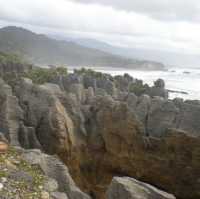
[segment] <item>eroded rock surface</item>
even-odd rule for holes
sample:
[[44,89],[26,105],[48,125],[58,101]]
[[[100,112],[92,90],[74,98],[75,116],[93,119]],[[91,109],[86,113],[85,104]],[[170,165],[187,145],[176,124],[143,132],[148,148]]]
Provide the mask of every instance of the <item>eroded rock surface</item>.
[[[43,153],[39,150],[27,150],[23,152],[22,157],[25,160],[31,165],[39,165],[42,170],[45,174],[47,176],[51,178],[56,180],[58,183],[58,191],[66,193],[69,199],[90,199],[90,197],[86,194],[81,191],[80,190],[75,184],[70,175],[67,167],[60,161],[59,161],[58,157],[54,157]],[[57,190],[52,190],[55,191]]]
[[[41,85],[33,84],[31,80],[20,78],[11,84],[5,80],[0,80],[0,130],[12,145],[20,145],[27,149],[32,148],[40,149],[50,154],[57,154],[68,167],[69,171],[62,166],[51,156],[45,156],[36,151],[32,152],[35,160],[46,161],[43,165],[52,177],[57,179],[62,191],[66,191],[62,184],[67,181],[69,172],[81,189],[89,194],[94,198],[104,199],[107,188],[114,176],[129,176],[156,186],[171,193],[182,199],[195,199],[200,197],[200,185],[199,181],[200,175],[200,104],[196,101],[185,101],[178,99],[168,100],[162,79],[157,81],[153,88],[127,75],[114,77],[104,74],[84,71],[86,72],[76,72],[67,76],[60,76],[47,84]],[[68,196],[70,199],[86,196],[74,185]],[[157,89],[154,94],[153,89]]]
[[68,171],[68,168],[60,161],[58,157],[45,154],[38,149],[30,150],[26,150],[19,147],[9,147],[8,151],[4,153],[0,153],[0,168],[1,172],[0,179],[0,199],[10,199],[14,198],[25,199],[29,198],[40,199],[92,199],[88,195],[82,192],[76,185],[72,179]]
[[106,192],[107,199],[152,199],[174,199],[176,198],[172,195],[157,189],[154,187],[148,184],[140,182],[132,178],[124,177],[116,177],[112,180],[111,184],[108,189],[107,194]]

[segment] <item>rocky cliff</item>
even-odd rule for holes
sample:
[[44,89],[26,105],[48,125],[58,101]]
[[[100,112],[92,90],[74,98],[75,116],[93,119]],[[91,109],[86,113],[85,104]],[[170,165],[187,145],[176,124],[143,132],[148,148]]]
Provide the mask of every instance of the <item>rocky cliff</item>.
[[[152,88],[142,82],[127,75],[113,77],[107,74],[98,73],[90,70],[80,70],[67,75],[58,75],[45,84],[41,85],[36,84],[20,75],[12,81],[5,78],[2,73],[0,84],[0,130],[6,137],[12,145],[21,146],[27,149],[39,149],[49,154],[57,154],[67,166],[72,177],[81,190],[85,192],[93,198],[101,199],[106,198],[111,199],[120,197],[113,195],[113,187],[116,187],[116,179],[112,182],[113,184],[106,195],[105,193],[114,176],[128,176],[155,186],[173,194],[179,199],[195,199],[200,197],[199,191],[200,187],[200,141],[199,137],[200,123],[200,101],[184,101],[180,99],[169,100],[165,89],[164,80],[158,79]],[[152,191],[152,188],[131,180],[122,179],[117,187],[124,183],[131,187],[144,186]],[[147,197],[147,189],[143,194],[144,198],[174,198],[171,196],[164,196],[152,194]],[[127,193],[127,198],[138,198]],[[69,199],[77,198],[68,194]],[[12,69],[8,68],[8,72],[12,74]],[[55,168],[54,172],[59,172],[59,168]],[[121,188],[125,191],[131,188]]]

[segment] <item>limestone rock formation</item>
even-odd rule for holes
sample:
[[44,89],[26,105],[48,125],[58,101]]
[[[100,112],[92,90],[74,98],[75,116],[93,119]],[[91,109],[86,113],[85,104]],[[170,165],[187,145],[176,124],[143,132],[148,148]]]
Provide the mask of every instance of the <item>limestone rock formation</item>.
[[43,172],[49,177],[56,180],[58,183],[58,191],[65,193],[66,193],[69,199],[90,199],[90,197],[86,194],[80,191],[80,190],[75,184],[70,175],[66,166],[57,158],[43,153],[39,150],[25,150],[22,155],[23,159],[27,161],[29,164],[34,165],[39,165]]
[[[116,101],[109,97],[97,97],[91,107],[91,112],[92,118],[90,129],[88,129],[89,133],[91,136],[92,140],[90,141],[91,145],[95,145],[98,143],[94,140],[98,140],[94,135],[102,137],[103,141],[103,145],[109,153],[113,154],[129,156],[130,151],[129,150],[132,146],[134,142],[137,138],[137,136],[141,136],[143,133],[142,125],[140,123],[136,118],[133,112],[130,111],[126,103]],[[122,132],[122,129],[126,129],[126,130]]]
[[154,96],[158,96],[162,97],[166,99],[168,98],[168,93],[165,89],[165,84],[164,80],[160,79],[159,79],[154,82],[154,86],[150,89],[148,94],[153,97]]
[[0,107],[0,130],[10,142],[11,145],[14,145],[19,146],[19,135],[20,121],[22,120],[23,116],[23,112],[19,105],[17,97],[13,94],[12,89],[12,88],[1,79],[0,80],[0,102],[1,100]]
[[[12,145],[20,145],[26,149],[37,148],[49,154],[57,154],[68,167],[69,171],[58,163],[56,159],[47,155],[43,155],[38,151],[33,151],[28,155],[34,157],[35,161],[43,161],[40,166],[45,168],[50,177],[57,179],[61,191],[67,193],[69,198],[86,197],[74,184],[69,192],[63,186],[63,181],[72,184],[68,177],[69,172],[78,186],[94,198],[105,199],[105,193],[111,181],[114,176],[129,176],[156,186],[173,194],[182,199],[195,199],[200,197],[199,191],[200,187],[199,179],[200,175],[200,121],[200,103],[196,101],[184,101],[179,99],[169,100],[165,94],[164,81],[158,80],[153,88],[127,75],[114,77],[104,74],[84,70],[65,76],[59,76],[50,82],[42,85],[33,84],[31,80],[21,77],[11,84],[6,80],[0,80],[0,130]],[[146,95],[154,88],[159,90],[156,94]]]
[[0,183],[0,199],[9,199],[14,198],[25,199],[29,198],[46,199],[92,199],[88,195],[82,192],[76,185],[72,179],[68,171],[68,168],[60,161],[58,157],[45,154],[38,149],[30,150],[26,150],[20,147],[10,147],[4,154],[0,153],[0,168],[1,172]]
[[174,199],[176,198],[172,195],[162,191],[148,184],[140,182],[132,178],[124,177],[114,177],[108,190],[106,196],[107,199]]
[[[87,145],[94,167],[98,167],[98,173],[94,168],[90,168],[90,173],[97,173],[96,186],[101,188],[105,191],[104,185],[108,184],[112,177],[116,175],[128,175],[153,184],[175,194],[177,197],[194,199],[199,197],[198,189],[200,188],[198,181],[200,172],[199,167],[199,145],[200,139],[187,132],[176,129],[169,129],[170,126],[164,126],[171,123],[171,116],[174,112],[173,107],[174,105],[169,102],[166,105],[170,113],[163,111],[163,114],[153,119],[155,121],[154,126],[159,134],[148,133],[151,136],[146,136],[144,127],[135,115],[138,115],[129,109],[126,103],[116,101],[111,98],[100,97],[95,99],[93,104],[90,109],[91,115],[88,126],[89,141]],[[163,120],[164,123],[157,127],[156,124]],[[104,198],[101,194],[98,198]],[[162,111],[162,107],[157,110]],[[160,131],[156,129],[160,127]],[[100,177],[97,177],[99,172]],[[161,132],[165,129],[164,133]]]
[[44,149],[50,153],[60,152],[65,151],[69,151],[73,144],[74,135],[73,132],[73,123],[66,110],[63,106],[58,98],[54,95],[54,91],[51,86],[49,90],[49,85],[45,86],[36,86],[31,82],[25,79],[20,82],[15,88],[15,92],[18,97],[20,105],[24,111],[24,122],[26,126],[34,128],[37,134],[37,138]]
[[149,135],[156,137],[163,136],[165,132],[166,132],[168,128],[172,128],[175,127],[176,119],[179,110],[172,101],[162,99],[162,98],[157,97],[157,98],[152,99],[151,104],[149,108],[149,112],[147,113],[148,117],[147,124],[147,130]]

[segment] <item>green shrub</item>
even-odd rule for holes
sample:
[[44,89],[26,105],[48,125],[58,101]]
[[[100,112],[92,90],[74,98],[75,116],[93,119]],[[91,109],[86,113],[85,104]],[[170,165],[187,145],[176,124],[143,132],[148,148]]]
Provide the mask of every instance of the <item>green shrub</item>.
[[95,71],[91,69],[87,69],[83,67],[84,68],[78,69],[74,69],[74,73],[76,73],[80,75],[82,74],[86,74],[92,76],[96,78],[101,78],[106,74],[104,74],[100,72]]
[[20,56],[13,54],[9,54],[1,52],[0,53],[0,64],[4,65],[15,64],[19,64],[24,63],[24,61]]
[[68,71],[66,67],[64,67],[60,66],[60,67],[55,68],[55,72],[56,71],[58,75],[62,75],[66,76],[68,73]]
[[26,74],[25,73],[25,77],[26,77],[32,80],[33,82],[34,83],[39,84],[43,84],[47,82],[49,82],[54,79],[58,76],[62,75],[66,76],[67,74],[67,68],[62,67],[52,68],[51,69],[35,67],[36,68],[34,68]]
[[137,80],[135,83],[131,83],[129,86],[129,92],[132,92],[138,96],[142,96],[140,95],[147,93],[148,89],[149,91],[149,86],[147,84],[143,84],[143,82],[141,80]]

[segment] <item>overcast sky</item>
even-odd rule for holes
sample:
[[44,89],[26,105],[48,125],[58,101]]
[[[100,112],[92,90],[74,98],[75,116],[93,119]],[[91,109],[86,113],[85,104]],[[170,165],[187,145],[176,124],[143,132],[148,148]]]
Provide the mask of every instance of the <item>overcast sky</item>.
[[166,50],[166,51],[200,55],[200,0],[70,0],[36,0],[32,1],[26,0],[0,0],[0,26],[13,25],[20,25],[38,32],[50,34],[58,34],[62,36],[74,35],[75,36],[87,37],[99,39],[117,45],[129,47],[135,47]]

